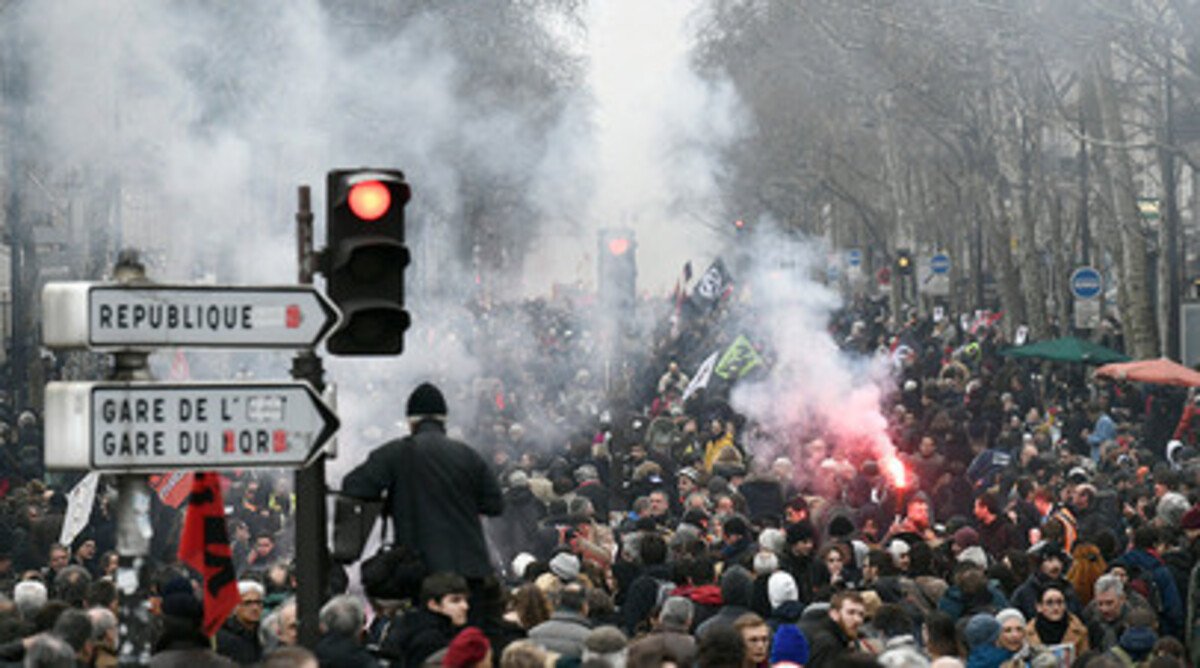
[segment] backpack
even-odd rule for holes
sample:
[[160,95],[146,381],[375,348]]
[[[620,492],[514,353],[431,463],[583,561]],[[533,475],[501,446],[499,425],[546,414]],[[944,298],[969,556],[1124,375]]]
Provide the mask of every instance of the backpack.
[[1164,610],[1164,604],[1161,592],[1153,576],[1153,571],[1125,564],[1128,575],[1128,588],[1142,595],[1150,605],[1152,610],[1161,617]]
[[670,596],[673,591],[679,586],[672,581],[660,578],[654,578],[657,587],[657,591],[655,601],[656,606],[661,607]]

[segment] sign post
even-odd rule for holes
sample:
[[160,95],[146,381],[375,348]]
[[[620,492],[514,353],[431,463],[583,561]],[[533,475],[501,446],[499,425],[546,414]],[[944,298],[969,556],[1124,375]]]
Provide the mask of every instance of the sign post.
[[337,310],[324,295],[311,286],[246,287],[238,286],[215,286],[125,285],[87,282],[49,283],[43,293],[45,316],[45,345],[56,348],[125,349],[141,347],[302,348],[313,346],[334,328],[339,319]]
[[936,253],[920,264],[918,281],[919,291],[923,294],[936,297],[946,297],[950,295],[950,272],[952,264],[950,257],[944,253]]
[[1069,283],[1071,292],[1074,297],[1074,315],[1075,327],[1079,329],[1091,329],[1098,326],[1101,314],[1100,297],[1103,291],[1103,278],[1100,272],[1091,266],[1084,266],[1076,269],[1071,275]]
[[299,468],[330,439],[339,422],[306,382],[256,383],[61,382],[51,382],[46,387],[46,426],[45,447],[48,468],[147,473],[176,469],[207,470],[225,468]]

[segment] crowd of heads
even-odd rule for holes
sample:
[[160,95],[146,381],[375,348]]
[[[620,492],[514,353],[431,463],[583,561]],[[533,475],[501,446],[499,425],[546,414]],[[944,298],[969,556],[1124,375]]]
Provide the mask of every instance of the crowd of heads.
[[[758,333],[754,303],[730,298],[704,311],[678,301],[644,308],[636,327],[589,318],[586,304],[554,300],[477,304],[449,327],[458,345],[484,364],[468,382],[435,378],[448,392],[447,424],[487,458],[504,491],[505,512],[485,525],[496,575],[478,583],[447,572],[430,575],[415,601],[384,600],[340,577],[319,616],[325,651],[399,663],[437,659],[445,665],[545,665],[557,659],[609,666],[694,665],[1050,665],[1067,659],[1096,667],[1121,658],[1185,666],[1198,593],[1193,571],[1200,553],[1200,401],[1184,389],[1097,380],[1083,363],[1046,363],[1006,357],[1011,324],[989,318],[890,314],[884,302],[861,299],[834,315],[828,333],[847,357],[883,359],[893,366],[894,390],[879,405],[901,474],[885,458],[813,423],[783,434],[732,407],[732,391],[771,374],[772,342]],[[48,476],[20,455],[39,434],[35,420],[6,433],[0,525],[0,642],[23,640],[27,659],[65,652],[87,661],[116,652],[115,491],[102,483],[89,523],[68,545],[58,545],[72,476]],[[288,475],[246,471],[224,477],[228,530],[241,600],[212,645],[197,637],[203,609],[198,577],[177,562],[183,511],[154,496],[150,581],[159,652],[184,646],[209,647],[241,664],[304,665],[314,658],[298,649],[293,494]],[[726,350],[743,334],[763,361],[754,372],[692,382],[710,350]],[[1121,348],[1119,328],[1107,327],[1102,343]]]

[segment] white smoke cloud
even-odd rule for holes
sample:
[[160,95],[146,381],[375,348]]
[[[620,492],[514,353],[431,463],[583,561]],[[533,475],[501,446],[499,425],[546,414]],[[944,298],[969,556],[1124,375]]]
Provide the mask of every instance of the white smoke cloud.
[[[887,432],[888,423],[880,408],[895,386],[887,356],[864,357],[842,351],[828,328],[832,312],[842,305],[840,295],[812,277],[825,273],[826,255],[820,244],[780,234],[769,225],[755,226],[753,245],[745,250],[754,255],[753,273],[745,278],[760,316],[758,326],[773,359],[770,373],[762,381],[737,385],[732,396],[732,407],[764,426],[767,433],[785,438],[782,450],[778,442],[752,444],[760,456],[790,455],[799,461],[803,440],[822,437],[837,455],[853,460],[869,458],[879,461],[890,475],[895,473],[895,448]],[[807,477],[814,473],[798,466],[798,473]]]

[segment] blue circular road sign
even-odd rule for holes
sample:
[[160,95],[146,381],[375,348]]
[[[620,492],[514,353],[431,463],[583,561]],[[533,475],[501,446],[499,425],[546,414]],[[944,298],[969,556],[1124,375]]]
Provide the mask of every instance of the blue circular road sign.
[[861,249],[850,249],[847,253],[847,262],[850,267],[857,267],[861,265],[863,257]]
[[1079,299],[1093,299],[1098,297],[1103,289],[1103,279],[1101,273],[1093,267],[1079,267],[1072,274],[1070,280],[1070,288],[1073,295]]
[[940,275],[949,273],[951,266],[951,259],[947,254],[939,253],[932,256],[930,262],[931,273]]

